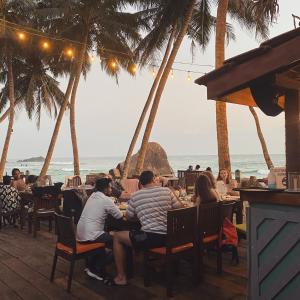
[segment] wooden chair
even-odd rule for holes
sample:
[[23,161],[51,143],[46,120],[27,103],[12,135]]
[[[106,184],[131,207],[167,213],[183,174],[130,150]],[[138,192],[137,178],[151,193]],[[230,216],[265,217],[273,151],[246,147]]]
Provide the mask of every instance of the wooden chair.
[[198,233],[200,237],[199,241],[201,242],[199,246],[200,250],[200,258],[201,270],[203,265],[203,259],[204,249],[212,248],[216,250],[217,254],[217,272],[222,274],[222,249],[220,245],[222,234],[222,221],[223,223],[221,212],[221,207],[222,203],[218,202],[212,202],[214,203],[200,204],[198,210]]
[[172,290],[174,273],[173,269],[174,261],[182,258],[193,257],[193,277],[196,283],[197,282],[198,274],[198,249],[196,241],[197,235],[197,210],[195,206],[190,208],[186,208],[173,210],[168,211],[167,220],[167,229],[166,246],[164,247],[149,249],[144,252],[144,285],[148,286],[150,282],[149,271],[149,255],[154,254],[164,258],[166,262],[167,296],[172,297]]
[[[233,218],[234,210],[236,205],[236,201],[224,201],[222,202],[221,203],[221,211],[222,225],[223,223],[225,218],[228,218],[231,223],[233,223]],[[237,265],[239,262],[239,258],[238,249],[237,247],[238,246],[226,244],[228,245],[222,246],[222,252],[231,252],[232,256],[232,262],[236,261],[235,262]]]
[[74,190],[67,190],[63,191],[63,200],[64,198],[63,205],[63,214],[68,217],[74,216],[74,223],[77,225],[79,221],[83,208],[83,204],[80,198],[79,198]]
[[198,171],[186,171],[185,174],[185,186],[187,194],[193,194],[194,192],[195,184],[198,177],[202,172]]
[[16,220],[20,217],[20,209],[17,209],[10,212],[6,212],[4,213],[2,209],[2,202],[0,199],[0,231],[2,228],[2,222],[4,226],[5,225],[7,220],[8,224],[14,225],[16,224]]
[[73,176],[69,178],[68,177],[67,183],[67,187],[77,187],[81,185],[82,184],[81,177],[78,175],[74,175],[76,176]]
[[45,219],[49,220],[49,232],[53,231],[52,230],[52,223],[55,219],[54,214],[59,211],[60,199],[60,189],[55,186],[47,186],[43,187],[37,187],[33,189],[33,208],[31,212],[28,212],[28,233],[32,233],[32,226],[33,228],[33,236],[35,239],[37,231],[39,228],[40,220]]
[[50,279],[53,283],[56,267],[58,256],[70,262],[70,267],[69,271],[67,287],[67,291],[70,292],[74,268],[76,260],[82,259],[86,259],[90,256],[94,256],[100,252],[105,250],[105,243],[93,243],[85,244],[77,242],[75,236],[74,224],[73,223],[72,218],[66,217],[61,215],[55,214],[56,221],[57,225],[58,237],[56,245],[53,263]]

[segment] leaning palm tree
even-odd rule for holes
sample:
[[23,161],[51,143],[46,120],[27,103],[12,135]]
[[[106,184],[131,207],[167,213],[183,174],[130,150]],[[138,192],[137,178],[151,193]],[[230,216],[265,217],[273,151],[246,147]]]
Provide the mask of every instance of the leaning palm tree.
[[[135,172],[136,174],[140,174],[142,170],[147,149],[149,139],[157,112],[161,97],[168,79],[171,70],[175,60],[177,54],[182,43],[183,39],[187,33],[190,22],[192,18],[193,13],[197,0],[191,0],[189,1],[167,1],[166,5],[158,17],[160,18],[161,22],[165,22],[167,26],[176,26],[178,31],[178,35],[176,37],[169,57],[163,72],[159,83],[156,92],[146,127],[143,138],[141,147],[137,161]],[[179,11],[173,7],[180,8],[183,13],[180,18],[174,18]],[[143,55],[147,54],[148,51],[152,51],[155,47],[149,43],[150,46],[147,50]],[[153,32],[158,31],[158,28],[155,28]]]
[[[80,175],[79,157],[75,122],[76,94],[82,72],[85,76],[90,66],[89,54],[93,49],[100,56],[102,68],[110,75],[116,76],[122,67],[131,74],[135,74],[135,69],[133,66],[133,56],[131,49],[135,42],[139,40],[138,28],[139,22],[138,15],[120,11],[125,1],[90,1],[59,1],[59,8],[63,12],[57,19],[57,16],[51,20],[51,29],[56,28],[56,32],[61,32],[62,38],[69,38],[76,41],[76,44],[74,68],[72,72],[73,80],[72,86],[70,89],[70,106],[70,125],[73,153],[74,171],[74,175]],[[48,167],[45,164],[40,175],[44,175]],[[47,164],[52,153],[48,151],[47,160]],[[66,101],[69,101],[69,97],[66,97]]]

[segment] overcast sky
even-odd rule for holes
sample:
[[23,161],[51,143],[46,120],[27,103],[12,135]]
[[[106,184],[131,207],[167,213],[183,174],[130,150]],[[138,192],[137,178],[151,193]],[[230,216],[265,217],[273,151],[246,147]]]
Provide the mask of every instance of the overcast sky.
[[[100,156],[114,156],[125,155],[140,114],[152,84],[153,79],[150,69],[141,70],[135,79],[123,73],[120,77],[118,86],[113,78],[107,76],[100,68],[100,63],[95,61],[85,81],[82,77],[77,94],[77,126],[79,151],[81,157]],[[165,149],[169,155],[204,154],[216,154],[215,101],[207,101],[206,88],[198,86],[192,82],[201,75],[192,74],[192,81],[187,81],[187,72],[174,72],[174,79],[169,80],[163,94],[152,134],[151,141],[159,142]],[[8,159],[43,155],[45,157],[55,121],[43,115],[40,131],[36,129],[35,122],[29,120],[24,113],[18,111],[14,129]],[[257,136],[254,121],[247,107],[230,104],[228,108],[228,115],[230,150],[231,154],[261,154],[261,149]],[[261,124],[269,149],[271,153],[284,153],[284,114],[274,118],[268,117],[259,112]],[[290,0],[279,0],[280,16],[276,24],[270,29],[270,38],[293,28],[292,13],[300,15],[300,1]],[[237,39],[226,48],[226,59],[258,46],[261,41],[256,41],[253,34],[241,30],[237,24],[233,23]],[[54,154],[55,157],[71,157],[72,151],[69,129],[69,115],[66,113]],[[194,60],[194,64],[209,65],[214,65],[214,35],[205,53],[198,49]],[[175,61],[191,63],[190,42],[185,40]],[[175,64],[175,68],[205,72],[212,68]],[[7,126],[6,122],[1,124],[0,140],[2,145]],[[62,80],[62,88],[66,84]],[[137,150],[141,143],[139,139]]]

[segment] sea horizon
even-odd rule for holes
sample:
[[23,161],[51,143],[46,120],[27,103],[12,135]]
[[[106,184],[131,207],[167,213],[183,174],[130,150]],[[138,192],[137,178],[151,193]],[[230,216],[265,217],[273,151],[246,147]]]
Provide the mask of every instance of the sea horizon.
[[[256,176],[258,178],[266,177],[269,172],[263,156],[262,154],[232,154],[231,159],[232,173],[238,168],[241,172],[242,177]],[[218,159],[217,155],[210,154],[204,155],[192,155],[194,154],[184,155],[180,155],[168,155],[168,160],[176,176],[177,174],[177,170],[186,170],[190,164],[194,167],[198,164],[200,165],[202,170],[211,167],[215,176],[218,171]],[[100,156],[80,157],[80,170],[83,177],[89,173],[102,172],[107,172],[111,169],[116,167],[118,163],[124,161],[124,156],[118,155],[120,156]],[[61,157],[57,156],[52,159],[49,167],[48,174],[52,176],[52,181],[56,182],[58,181],[65,182],[66,177],[73,175],[73,157]],[[25,157],[21,158],[9,159],[6,168],[7,174],[11,174],[11,170],[14,168],[18,168],[23,172],[29,171],[31,174],[38,175],[43,164],[42,162],[19,162],[17,161],[27,159],[30,157]],[[270,154],[272,161],[273,159],[274,166],[279,167],[285,166],[285,154]]]

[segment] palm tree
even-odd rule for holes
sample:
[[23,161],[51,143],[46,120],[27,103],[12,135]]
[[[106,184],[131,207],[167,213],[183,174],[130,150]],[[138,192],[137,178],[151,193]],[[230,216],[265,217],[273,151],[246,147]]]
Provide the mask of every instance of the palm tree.
[[6,20],[26,24],[25,20],[30,13],[32,6],[27,1],[17,0],[12,1],[1,1],[0,8],[0,14],[3,20],[0,25],[2,29],[0,39],[1,43],[0,44],[0,70],[6,70],[7,74],[7,95],[9,99],[9,120],[5,140],[3,146],[1,157],[0,166],[0,179],[2,179],[6,163],[12,133],[13,129],[15,109],[15,87],[13,65],[13,56],[17,56],[19,55],[18,51],[20,50],[18,46],[11,37],[11,32],[6,27]]
[[249,109],[254,118],[256,126],[257,132],[261,145],[264,157],[265,160],[268,168],[269,169],[273,168],[274,166],[269,154],[265,140],[262,132],[258,116],[254,108],[253,107],[249,107]]
[[[221,101],[216,101],[216,125],[217,131],[218,151],[219,169],[227,168],[231,175],[231,167],[229,149],[227,118],[226,103]],[[215,54],[215,67],[218,68],[222,66],[225,58],[225,37],[226,19],[228,7],[228,0],[220,0],[218,3],[217,16],[216,31]]]
[[145,157],[147,149],[149,138],[151,133],[155,118],[157,112],[161,97],[169,76],[171,70],[177,54],[183,40],[183,39],[187,33],[188,29],[192,16],[196,2],[196,0],[190,0],[185,3],[183,12],[184,12],[183,18],[181,20],[181,25],[177,24],[178,28],[178,34],[176,38],[165,68],[163,72],[155,95],[150,113],[144,134],[141,147],[137,161],[135,173],[140,174],[142,170]]
[[[133,55],[130,49],[139,38],[138,30],[139,20],[138,15],[120,11],[125,1],[107,1],[68,1],[67,13],[61,14],[60,18],[55,18],[51,23],[52,28],[56,27],[58,32],[62,32],[62,37],[69,38],[78,42],[76,59],[74,71],[74,82],[71,89],[70,100],[70,127],[73,151],[74,171],[74,175],[80,175],[79,158],[75,123],[75,114],[76,94],[82,72],[85,75],[90,65],[88,52],[96,48],[96,53],[100,56],[102,68],[110,75],[116,76],[120,70],[120,66],[126,69],[129,73],[134,74],[133,61]],[[66,13],[66,8],[65,1],[61,1],[59,8],[63,8]],[[115,64],[113,68],[111,66],[113,60]],[[44,174],[47,168],[43,168]]]
[[168,43],[165,50],[165,53],[160,66],[154,80],[147,99],[140,117],[136,128],[129,147],[125,160],[123,169],[122,178],[127,178],[129,169],[130,167],[131,159],[134,148],[143,124],[146,114],[152,102],[153,97],[157,88],[159,81],[164,70],[171,51],[172,45],[174,38],[176,30],[175,29],[174,27],[170,35]]

